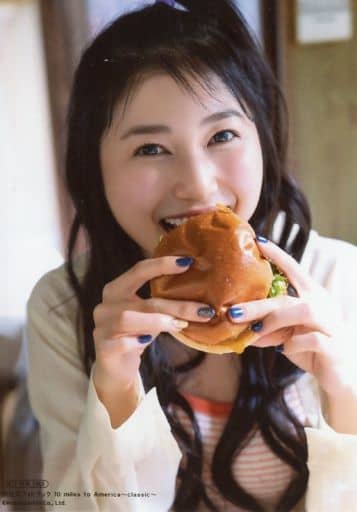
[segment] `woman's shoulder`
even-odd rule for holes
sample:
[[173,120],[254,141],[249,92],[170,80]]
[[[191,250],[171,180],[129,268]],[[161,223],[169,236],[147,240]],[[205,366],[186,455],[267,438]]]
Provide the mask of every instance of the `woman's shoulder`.
[[[304,265],[309,265],[312,260],[320,259],[323,260],[341,260],[352,258],[356,258],[357,252],[357,246],[350,242],[340,239],[325,236],[321,234],[315,229],[311,229],[308,236],[308,240],[305,249],[301,263]],[[285,212],[280,211],[275,220],[272,232],[272,240],[277,243],[282,233],[285,221]],[[299,227],[297,223],[292,226],[288,239],[287,244],[289,247],[294,240],[299,231]]]
[[[32,291],[27,304],[28,310],[32,311],[37,309],[48,314],[59,309],[68,308],[73,308],[74,303],[76,303],[76,297],[73,289],[70,283],[66,267],[66,263],[65,263],[45,273],[36,283]],[[79,281],[83,278],[86,268],[86,264],[88,260],[88,254],[85,252],[75,257],[73,263],[73,269]]]
[[319,270],[320,268],[320,272],[336,270],[337,267],[346,271],[351,271],[351,264],[355,263],[357,256],[357,246],[350,242],[343,240],[320,235],[316,230],[311,230],[309,236],[307,244],[300,264],[307,269],[311,274]]
[[[54,353],[65,361],[70,361],[73,366],[80,368],[81,362],[77,340],[78,301],[69,281],[65,263],[60,266],[48,272],[41,277],[34,287],[27,303],[27,314],[26,329],[28,342],[29,368],[33,367],[34,362],[40,356],[44,364],[49,364],[48,361],[53,360]],[[81,255],[75,258],[73,266],[78,279],[82,278],[85,272],[87,255]]]
[[[317,230],[311,228],[308,239],[301,261],[301,266],[321,283],[326,282],[331,274],[338,272],[341,276],[351,272],[351,268],[355,269],[355,263],[357,256],[357,246],[350,242],[334,238],[321,235]],[[274,242],[278,242],[284,226],[285,218],[285,213],[280,211],[273,226],[272,239]],[[294,224],[289,235],[287,243],[288,247],[291,245],[299,231],[299,226]]]
[[307,251],[311,250],[323,252],[327,251],[331,256],[338,257],[345,257],[356,256],[357,252],[357,246],[350,242],[345,240],[329,237],[322,235],[315,230],[313,228],[310,232],[308,241],[306,249]]

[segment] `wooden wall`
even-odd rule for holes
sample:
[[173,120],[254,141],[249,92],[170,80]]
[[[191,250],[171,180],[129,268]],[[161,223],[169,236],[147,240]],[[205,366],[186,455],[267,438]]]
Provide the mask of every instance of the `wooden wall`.
[[291,160],[297,179],[311,202],[314,227],[324,235],[347,240],[357,244],[357,0],[352,0],[354,15],[354,36],[352,40],[341,42],[302,45],[296,42],[295,31],[295,2],[291,0],[280,0],[280,50],[282,82],[287,95],[291,121]]

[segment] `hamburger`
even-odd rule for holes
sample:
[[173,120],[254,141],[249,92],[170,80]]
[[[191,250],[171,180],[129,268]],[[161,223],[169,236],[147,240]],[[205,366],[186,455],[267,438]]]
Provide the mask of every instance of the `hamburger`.
[[192,257],[195,261],[186,272],[176,275],[162,275],[150,281],[151,296],[160,298],[203,302],[214,308],[216,315],[209,321],[205,323],[190,321],[188,327],[172,336],[192,348],[207,352],[221,354],[229,352],[240,353],[257,338],[258,334],[250,329],[250,323],[232,323],[227,310],[233,305],[245,302],[272,297],[287,293],[287,279],[278,269],[262,256],[256,243],[254,230],[248,223],[237,215],[228,207],[218,204],[214,210],[191,217],[181,224],[167,231],[161,238],[152,257],[161,257],[171,255]]

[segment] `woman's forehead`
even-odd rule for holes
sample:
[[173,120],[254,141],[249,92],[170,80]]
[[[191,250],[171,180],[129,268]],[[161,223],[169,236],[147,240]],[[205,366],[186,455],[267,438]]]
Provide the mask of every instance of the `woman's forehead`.
[[226,85],[216,76],[212,75],[203,80],[199,80],[189,76],[185,76],[185,83],[173,78],[168,73],[160,72],[154,72],[136,78],[135,82],[128,89],[122,99],[117,102],[114,112],[114,118],[118,121],[122,121],[127,118],[132,116],[137,117],[148,112],[157,113],[167,111],[172,112],[175,108],[175,102],[191,105],[199,110],[212,111],[218,109],[224,105],[230,105],[242,111],[238,102]]

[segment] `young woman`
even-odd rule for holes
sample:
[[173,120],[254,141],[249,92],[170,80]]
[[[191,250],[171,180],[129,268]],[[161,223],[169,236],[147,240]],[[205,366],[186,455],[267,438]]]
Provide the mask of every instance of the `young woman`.
[[[179,5],[160,2],[117,19],[96,38],[84,53],[75,76],[69,113],[67,184],[76,209],[65,265],[46,274],[35,287],[28,304],[29,388],[32,408],[40,424],[45,479],[49,482],[49,500],[65,500],[67,510],[150,511],[242,510],[257,511],[320,511],[353,510],[357,492],[352,477],[357,447],[357,388],[354,369],[357,340],[352,320],[357,316],[356,246],[320,236],[311,229],[308,204],[286,169],[283,100],[275,80],[238,10],[227,0],[182,0]],[[179,218],[213,209],[217,202],[229,206],[260,234],[260,250],[285,272],[297,293],[293,296],[236,305],[244,315],[231,314],[231,322],[249,321],[260,334],[258,341],[241,355],[209,355],[186,348],[171,336],[192,320],[207,323],[211,305],[149,298],[148,281],[158,275],[186,272],[190,264],[190,255],[153,259],[151,255],[163,231],[162,219]],[[88,250],[78,258],[72,256],[80,226],[87,234]]]

